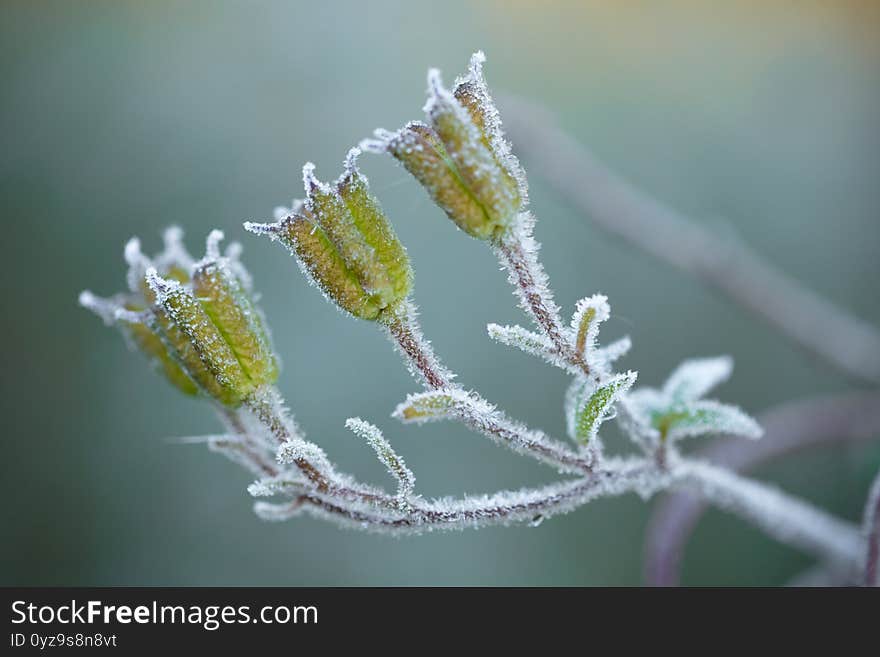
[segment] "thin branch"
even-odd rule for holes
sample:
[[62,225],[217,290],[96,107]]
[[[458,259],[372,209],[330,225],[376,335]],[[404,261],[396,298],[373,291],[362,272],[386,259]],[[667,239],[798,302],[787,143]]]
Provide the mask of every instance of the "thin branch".
[[505,125],[523,158],[558,192],[598,226],[628,241],[661,260],[692,274],[723,292],[744,307],[762,318],[787,337],[848,375],[872,383],[880,382],[880,335],[875,328],[806,288],[758,256],[745,245],[728,237],[723,240],[693,221],[632,186],[596,159],[589,151],[560,129],[546,110],[522,99],[506,98],[504,104]]
[[800,549],[815,556],[844,564],[856,563],[861,558],[863,541],[857,528],[801,500],[763,483],[741,477],[730,470],[699,461],[687,460],[672,468],[680,477],[696,486],[701,496],[718,506],[747,520],[778,541]]
[[517,224],[512,232],[499,240],[493,245],[500,262],[508,270],[509,280],[520,301],[520,305],[553,346],[555,353],[588,375],[590,370],[583,358],[573,347],[567,338],[559,313],[559,309],[553,299],[544,269],[537,256],[538,247],[532,236],[533,218],[526,212],[517,217]]
[[[764,439],[754,442],[732,437],[720,439],[698,453],[698,457],[740,472],[747,472],[762,464],[813,447],[835,447],[862,442],[880,437],[880,393],[854,393],[786,403],[762,414],[758,419],[765,431]],[[657,587],[678,585],[684,549],[700,518],[709,506],[705,501],[687,492],[675,492],[666,496],[656,507],[647,531],[645,572],[646,582]]]
[[[470,428],[519,453],[527,454],[540,461],[550,464],[562,472],[583,474],[592,471],[593,459],[591,454],[579,452],[540,431],[530,429],[523,424],[509,418],[473,392],[469,394],[474,403],[457,405],[453,411],[455,418]],[[411,304],[406,304],[396,315],[388,320],[385,325],[390,336],[407,362],[411,370],[430,391],[448,388],[461,389],[452,383],[453,375],[441,365],[430,344],[423,336]]]
[[333,520],[344,526],[370,531],[397,534],[416,534],[432,531],[451,530],[520,523],[537,523],[546,518],[569,512],[599,497],[615,496],[635,491],[647,497],[666,484],[666,477],[643,460],[634,460],[609,463],[605,468],[586,477],[552,484],[539,488],[516,491],[502,491],[486,496],[428,501],[413,497],[408,508],[397,512],[380,513],[376,509],[317,494],[305,493],[298,498],[306,504],[306,510],[324,518]]
[[865,586],[874,587],[880,586],[880,473],[878,473],[871,486],[867,500],[864,515],[864,531],[866,544],[865,555],[864,580]]

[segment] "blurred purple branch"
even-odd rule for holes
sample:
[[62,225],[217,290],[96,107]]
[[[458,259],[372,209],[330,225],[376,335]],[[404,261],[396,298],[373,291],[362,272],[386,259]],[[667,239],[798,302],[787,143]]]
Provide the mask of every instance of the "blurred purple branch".
[[502,103],[507,131],[523,159],[563,197],[598,226],[630,242],[645,251],[719,289],[748,310],[762,318],[793,341],[850,376],[872,383],[880,382],[880,334],[870,325],[804,287],[786,274],[760,258],[745,245],[729,236],[722,238],[631,185],[609,169],[573,138],[561,130],[549,112],[536,104],[516,97],[505,97]]
[[878,473],[871,486],[866,505],[864,516],[864,524],[866,540],[866,550],[864,580],[865,586],[874,587],[880,586],[880,473]]
[[[765,431],[764,439],[756,442],[747,442],[737,438],[722,438],[700,452],[698,457],[727,467],[734,471],[745,472],[775,459],[812,447],[837,447],[869,440],[880,437],[880,392],[847,394],[786,403],[763,413],[759,420]],[[684,549],[698,521],[709,505],[686,491],[669,494],[657,505],[647,531],[645,575],[649,584],[659,586],[673,586],[678,584]]]

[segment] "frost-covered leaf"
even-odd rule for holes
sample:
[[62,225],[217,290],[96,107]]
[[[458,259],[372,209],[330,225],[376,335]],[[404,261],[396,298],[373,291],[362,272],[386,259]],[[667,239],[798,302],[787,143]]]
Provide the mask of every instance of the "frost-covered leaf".
[[443,390],[430,391],[408,395],[406,400],[397,406],[391,416],[405,423],[421,423],[447,419],[459,403],[467,401],[466,394],[457,390],[447,389]]
[[730,434],[755,439],[760,438],[763,432],[756,421],[737,407],[712,400],[699,400],[681,404],[656,414],[652,418],[652,425],[660,432],[661,438],[671,441],[686,437],[708,434]]
[[558,353],[550,339],[543,335],[530,331],[518,325],[506,326],[491,323],[486,326],[489,337],[505,345],[515,347],[528,354],[539,357],[552,365],[576,374],[580,372],[580,369],[572,365]]
[[272,477],[264,477],[254,482],[248,486],[248,493],[254,497],[270,497],[281,494],[289,494],[293,492],[301,491],[307,483],[299,472],[292,471]]
[[729,378],[733,368],[733,360],[728,355],[708,358],[684,360],[673,372],[664,384],[663,391],[670,399],[677,401],[692,401],[702,397],[713,388]]
[[349,418],[346,422],[346,427],[357,435],[365,439],[374,450],[378,458],[396,480],[398,484],[397,496],[401,500],[405,500],[413,493],[415,482],[415,477],[402,458],[398,455],[384,436],[379,428],[359,418]]
[[575,350],[578,355],[586,357],[595,348],[600,324],[608,319],[610,315],[610,308],[606,296],[598,294],[578,301],[571,322],[571,329],[574,340]]
[[638,389],[629,394],[626,401],[631,427],[637,431],[642,426],[645,437],[649,432],[656,438],[673,441],[687,436],[724,433],[758,439],[762,434],[762,430],[755,420],[736,407],[711,400],[699,399],[709,390],[730,376],[732,369],[732,358],[725,356],[688,360],[679,365],[660,390],[649,388]]
[[325,452],[317,445],[309,441],[299,438],[294,438],[282,444],[278,447],[276,458],[279,463],[289,464],[304,461],[311,464],[318,470],[324,473],[332,473],[333,469],[332,465],[327,457]]
[[567,395],[566,405],[568,430],[570,437],[580,443],[586,445],[595,439],[601,424],[611,416],[611,410],[614,404],[635,382],[638,373],[630,371],[625,373],[616,375],[597,387],[592,381],[583,377],[575,380]]

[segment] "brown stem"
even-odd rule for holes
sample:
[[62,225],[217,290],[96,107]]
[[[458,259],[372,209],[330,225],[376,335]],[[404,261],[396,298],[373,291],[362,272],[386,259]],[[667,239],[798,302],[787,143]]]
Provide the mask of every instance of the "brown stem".
[[498,240],[494,245],[504,266],[508,269],[514,282],[523,305],[536,324],[550,340],[558,354],[562,355],[565,359],[588,375],[590,370],[582,354],[573,349],[566,338],[551,299],[545,298],[539,291],[540,287],[535,279],[534,268],[541,265],[536,261],[530,265],[526,251],[518,236]]

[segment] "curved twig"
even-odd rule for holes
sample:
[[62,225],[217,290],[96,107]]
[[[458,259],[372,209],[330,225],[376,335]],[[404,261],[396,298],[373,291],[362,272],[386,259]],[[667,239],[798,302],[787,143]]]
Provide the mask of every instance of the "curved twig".
[[872,383],[880,382],[880,335],[875,328],[810,290],[762,259],[744,244],[729,237],[722,240],[700,225],[629,184],[599,161],[584,147],[558,127],[548,111],[523,99],[508,97],[503,102],[506,127],[523,158],[559,193],[598,226],[630,242],[645,251],[719,289],[745,308],[766,321],[787,337],[848,375]]
[[[759,465],[804,449],[820,446],[832,446],[866,441],[880,436],[880,393],[854,393],[787,403],[765,412],[759,419],[765,430],[765,438],[756,442],[748,442],[735,438],[720,439],[699,453],[699,457],[723,465],[734,471],[746,472]],[[707,508],[706,502],[686,492],[675,492],[665,497],[656,507],[647,531],[645,554],[645,578],[648,583],[657,586],[673,586],[678,584],[683,551],[698,521]]]

